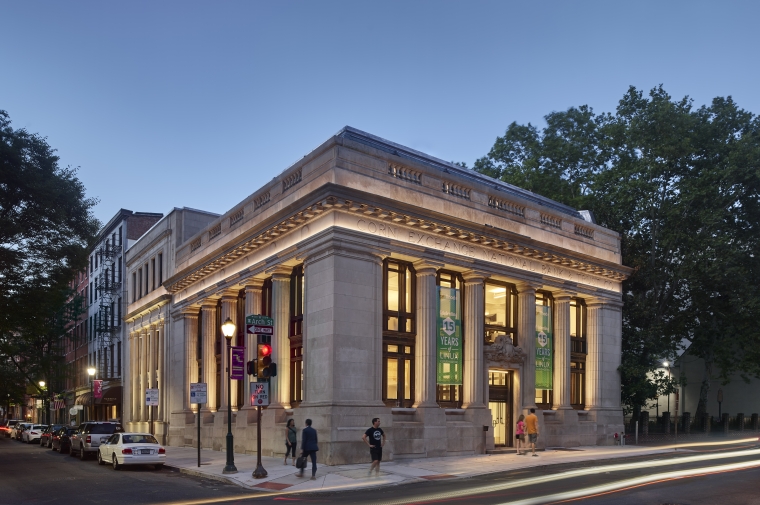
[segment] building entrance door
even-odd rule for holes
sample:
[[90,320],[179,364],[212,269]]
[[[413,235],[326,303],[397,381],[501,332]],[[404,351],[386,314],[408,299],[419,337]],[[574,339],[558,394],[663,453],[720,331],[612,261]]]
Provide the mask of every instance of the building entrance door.
[[489,408],[491,412],[495,446],[508,447],[513,446],[512,439],[512,424],[512,386],[513,372],[509,371],[489,370]]

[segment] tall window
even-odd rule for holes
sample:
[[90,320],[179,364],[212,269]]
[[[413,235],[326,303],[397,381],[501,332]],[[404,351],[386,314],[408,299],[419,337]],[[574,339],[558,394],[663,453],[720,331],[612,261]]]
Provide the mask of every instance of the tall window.
[[158,253],[158,285],[162,287],[163,281],[163,257],[162,253]]
[[583,299],[573,298],[570,303],[570,325],[571,347],[571,405],[577,409],[581,409],[585,408],[585,378],[587,347],[587,336],[586,332],[587,318],[586,306]]
[[290,285],[290,324],[289,328],[290,350],[290,390],[291,406],[297,406],[303,400],[303,320],[304,298],[304,270],[302,265],[294,268],[291,274]]
[[[553,401],[553,390],[547,389],[536,389],[535,401],[537,406],[544,409],[550,409]],[[549,321],[553,322],[553,299],[550,292],[538,291],[536,293],[536,306],[546,306],[550,307],[550,313]]]
[[383,399],[388,407],[411,407],[414,401],[415,301],[416,276],[412,264],[387,258],[383,264],[383,315]]
[[151,290],[155,290],[156,286],[156,259],[152,257],[151,262]]
[[[462,385],[437,385],[437,401],[440,406],[446,408],[461,408],[462,402]],[[464,325],[464,302],[463,281],[460,273],[442,270],[439,270],[437,274],[437,285],[443,287],[456,289],[460,289],[461,310],[463,314],[460,314],[462,325]],[[464,349],[464,336],[462,333],[462,349]]]
[[132,283],[132,303],[134,303],[137,299],[137,277],[136,273],[133,272]]
[[137,275],[139,280],[138,283],[138,299],[143,297],[143,280],[142,269],[138,269],[138,273]]
[[495,281],[487,281],[484,286],[485,292],[485,312],[484,316],[485,330],[485,340],[486,344],[490,344],[494,342],[496,337],[504,335],[509,337],[514,345],[517,346],[516,316],[517,312],[517,292],[514,285]]

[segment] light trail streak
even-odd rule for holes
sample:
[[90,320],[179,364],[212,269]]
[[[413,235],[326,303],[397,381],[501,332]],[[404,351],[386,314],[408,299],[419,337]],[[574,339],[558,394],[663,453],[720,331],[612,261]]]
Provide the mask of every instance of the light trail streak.
[[694,443],[669,445],[665,446],[661,446],[661,448],[666,449],[675,449],[691,447],[715,446],[726,445],[734,445],[744,443],[756,443],[760,442],[760,438],[756,437],[751,438],[743,439],[738,440],[724,441]]
[[543,496],[502,503],[498,505],[534,505],[567,501],[596,496],[664,481],[742,470],[760,467],[760,461],[755,461],[737,463],[686,470],[682,470],[656,474],[618,481],[612,483]]
[[[697,455],[676,458],[665,460],[658,460],[600,466],[567,471],[549,475],[527,478],[516,481],[484,486],[474,489],[432,494],[428,496],[415,498],[414,503],[424,503],[461,498],[468,496],[486,494],[540,484],[544,484],[572,478],[603,473],[616,472],[628,470],[646,469],[667,466],[740,457],[745,456],[760,456],[760,449],[746,451],[735,451],[717,454]],[[404,505],[410,503],[410,499],[397,499],[378,502],[373,502],[377,505]]]

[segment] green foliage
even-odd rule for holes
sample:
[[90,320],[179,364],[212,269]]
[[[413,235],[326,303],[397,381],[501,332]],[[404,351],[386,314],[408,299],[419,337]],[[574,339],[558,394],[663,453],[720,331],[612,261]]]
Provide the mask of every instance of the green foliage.
[[547,115],[544,129],[511,123],[503,137],[499,137],[487,156],[476,161],[473,169],[575,207],[592,210],[599,223],[620,233],[623,263],[635,270],[623,284],[623,354],[620,367],[623,405],[635,414],[651,400],[674,389],[676,384],[657,369],[664,359],[672,360],[679,347],[688,344],[690,353],[706,360],[702,397],[706,399],[713,364],[719,366],[724,381],[737,372],[746,376],[760,376],[760,337],[754,321],[760,312],[758,241],[760,237],[760,118],[738,108],[730,98],[716,98],[711,105],[695,110],[690,99],[673,100],[660,85],[646,96],[632,86],[620,101],[615,113],[597,115],[586,105]]
[[87,247],[100,225],[90,211],[97,201],[86,198],[84,186],[77,178],[75,169],[58,167],[58,158],[44,138],[21,129],[14,131],[7,113],[0,110],[0,360],[13,366],[26,382],[35,386],[40,378],[50,383],[62,365],[61,335],[65,333],[65,325],[81,307],[81,302],[73,297],[69,285],[76,272],[84,268],[87,260]]

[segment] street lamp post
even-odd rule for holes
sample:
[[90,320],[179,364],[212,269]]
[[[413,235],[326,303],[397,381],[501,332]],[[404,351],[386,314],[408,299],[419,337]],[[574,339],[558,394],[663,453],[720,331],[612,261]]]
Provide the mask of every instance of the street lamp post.
[[228,317],[221,327],[223,334],[227,342],[227,348],[226,353],[228,384],[227,383],[228,409],[228,432],[226,436],[226,448],[227,456],[226,465],[223,470],[223,474],[237,473],[237,469],[234,464],[233,443],[233,436],[231,432],[231,417],[232,413],[231,406],[231,340],[236,330],[236,326],[232,320]]
[[45,381],[39,381],[39,385],[42,391],[42,424],[47,424],[46,421],[45,397]]
[[94,417],[94,376],[97,370],[93,367],[88,367],[87,371],[90,378],[91,391],[90,404],[90,409],[88,412],[88,420],[92,420],[91,417]]

